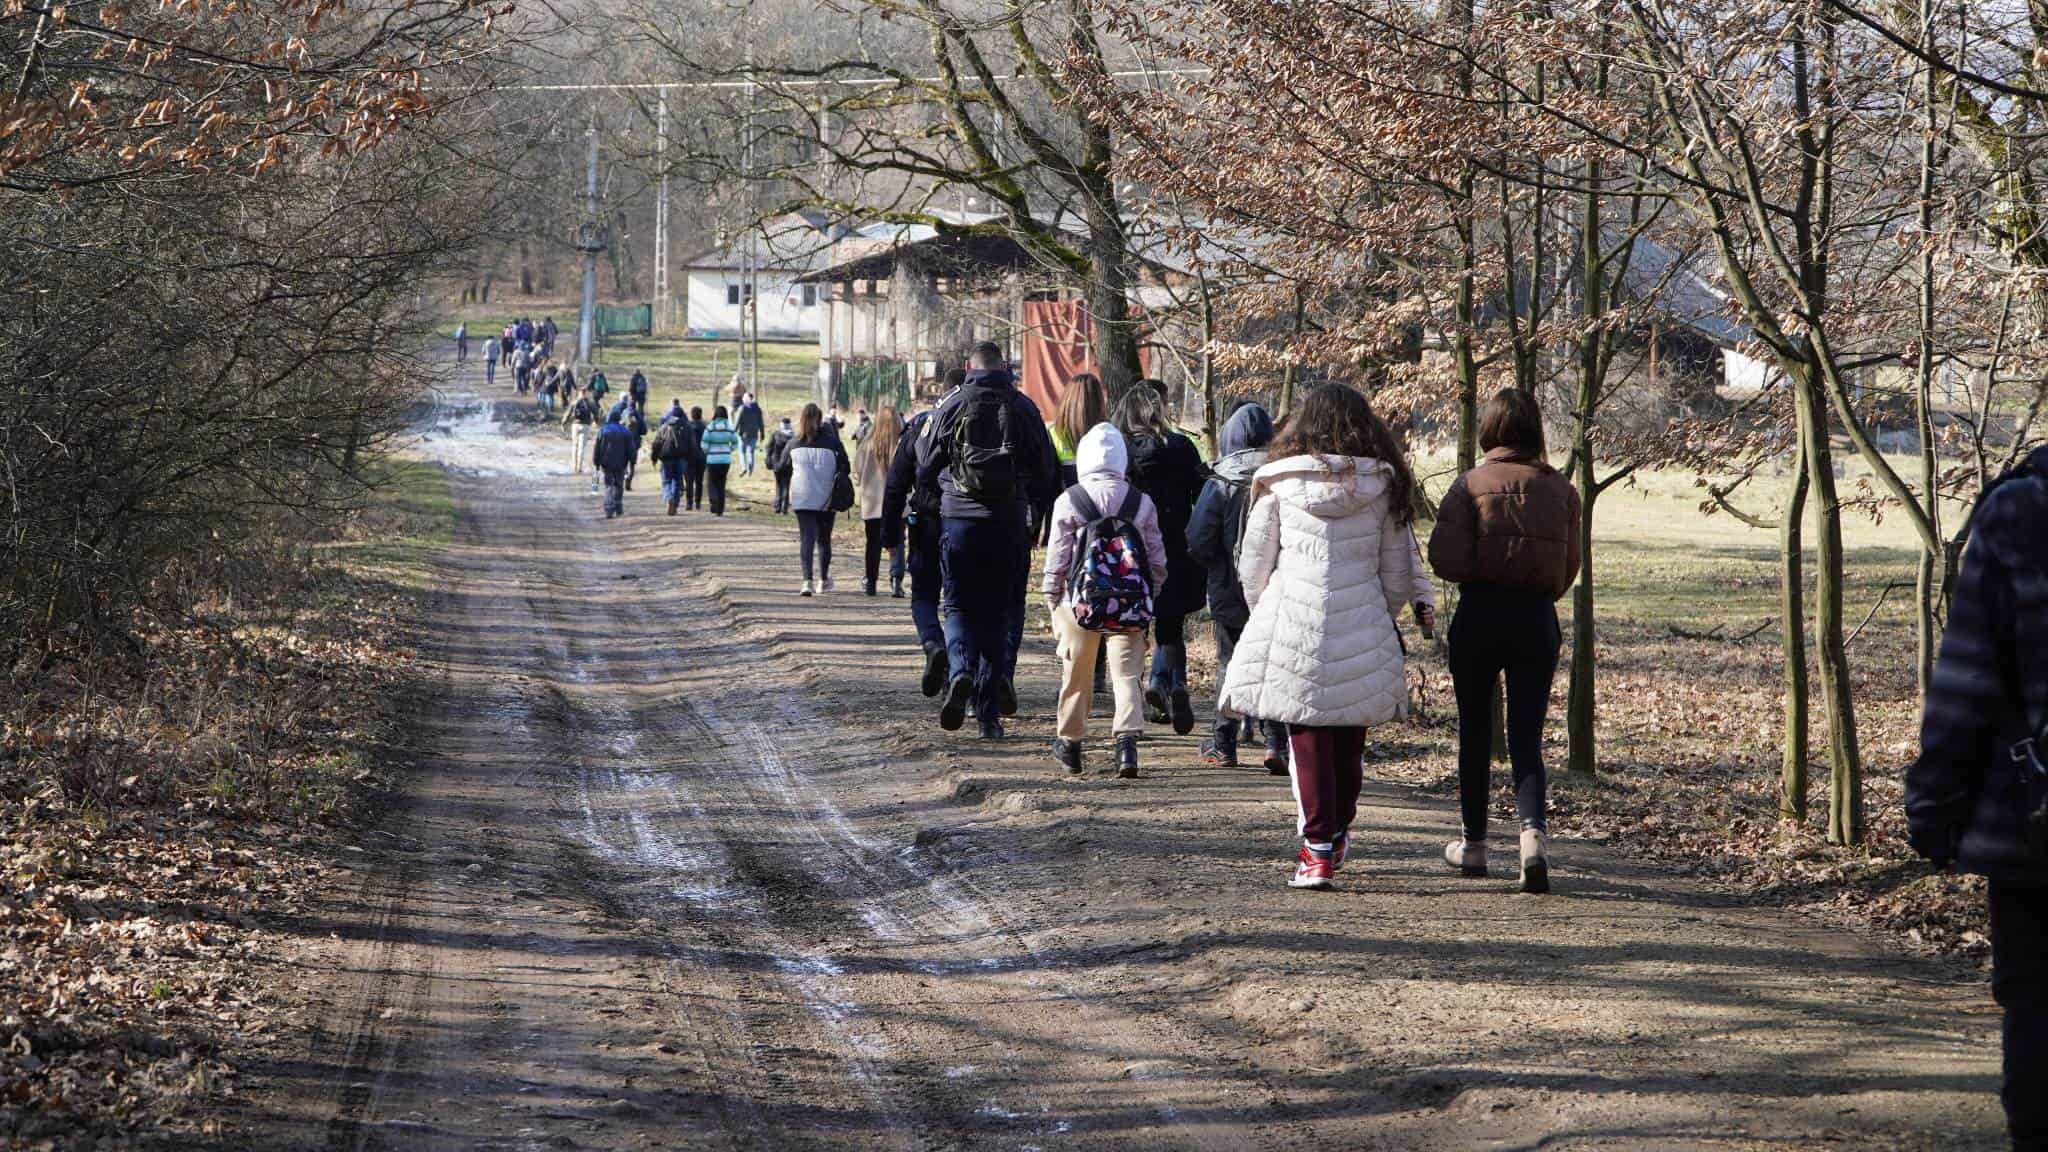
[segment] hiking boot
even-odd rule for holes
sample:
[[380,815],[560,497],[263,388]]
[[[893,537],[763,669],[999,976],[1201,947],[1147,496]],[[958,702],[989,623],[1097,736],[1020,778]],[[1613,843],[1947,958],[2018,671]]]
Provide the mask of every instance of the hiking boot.
[[1269,775],[1279,777],[1290,776],[1290,757],[1284,745],[1283,745],[1277,748],[1269,748],[1263,758],[1262,763]]
[[1164,725],[1170,722],[1164,695],[1157,688],[1147,687],[1144,692],[1144,713],[1147,723]]
[[1236,737],[1234,732],[1218,729],[1210,741],[1204,743],[1199,750],[1199,755],[1203,762],[1214,765],[1230,767],[1238,766]]
[[802,582],[799,593],[799,597],[812,597],[814,594],[814,586],[811,580],[806,579]]
[[1056,759],[1069,775],[1079,775],[1083,773],[1082,748],[1080,741],[1055,738],[1053,742],[1053,751]]
[[923,695],[928,698],[936,697],[947,685],[950,669],[947,651],[944,647],[934,646],[927,651],[925,657],[925,666],[920,686]]
[[1473,841],[1462,838],[1447,843],[1443,855],[1448,866],[1460,872],[1462,876],[1469,878],[1483,878],[1487,876],[1486,847],[1483,841]]
[[667,503],[667,514],[671,516],[677,515],[678,509],[678,500],[674,499],[670,499]]
[[949,681],[939,716],[939,722],[942,729],[948,731],[958,731],[964,723],[969,700],[973,693],[973,684],[971,678],[964,676],[955,676]]
[[1124,779],[1135,779],[1139,777],[1137,738],[1136,734],[1125,734],[1117,736],[1117,777]]
[[1531,894],[1544,894],[1550,891],[1547,854],[1548,843],[1547,832],[1541,829],[1525,828],[1520,833],[1521,882],[1520,891]]
[[1178,735],[1184,736],[1191,732],[1194,726],[1195,720],[1188,692],[1182,688],[1175,688],[1169,694],[1168,703],[1173,731]]
[[821,579],[820,583],[821,591],[827,593],[833,592],[835,586],[833,581],[828,575]]
[[1328,890],[1334,887],[1334,868],[1331,857],[1316,853],[1304,844],[1298,855],[1296,871],[1288,883],[1290,887],[1301,889]]
[[891,577],[891,597],[899,599],[905,598],[904,578],[899,575]]
[[1002,740],[1006,734],[999,719],[993,718],[979,718],[979,735],[982,740]]
[[1006,717],[1014,716],[1019,708],[1013,682],[1008,676],[996,679],[993,691],[997,710],[1000,715]]
[[873,597],[877,594],[876,581],[864,579],[862,582],[862,593],[867,596]]

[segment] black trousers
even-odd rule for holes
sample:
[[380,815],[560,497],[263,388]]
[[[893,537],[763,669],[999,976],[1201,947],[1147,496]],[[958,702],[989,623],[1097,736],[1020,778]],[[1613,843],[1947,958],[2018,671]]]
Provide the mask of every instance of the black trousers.
[[1545,828],[1547,799],[1547,773],[1542,758],[1543,727],[1562,640],[1554,604],[1541,593],[1468,584],[1461,589],[1459,606],[1449,629],[1449,662],[1459,714],[1459,780],[1464,834],[1468,840],[1483,840],[1487,830],[1492,744],[1492,705],[1503,674],[1506,681],[1506,729],[1519,818],[1523,828]]
[[863,519],[864,533],[864,578],[869,585],[878,583],[880,575],[880,561],[885,548],[890,556],[890,577],[901,578],[905,573],[905,562],[901,542],[887,540],[882,530],[883,520],[879,518]]
[[683,471],[684,506],[689,509],[696,509],[702,507],[705,497],[705,477],[706,465],[700,461],[685,461]]
[[2015,1152],[2048,1152],[2048,885],[1994,878],[1989,885],[1992,956],[1992,994],[2003,1010],[2003,1083],[2001,1095]]
[[730,469],[730,462],[722,464],[714,463],[707,465],[709,485],[709,510],[715,517],[724,515],[728,474]]
[[790,512],[790,496],[791,474],[779,471],[775,476],[775,491],[773,511],[776,514],[786,514]]

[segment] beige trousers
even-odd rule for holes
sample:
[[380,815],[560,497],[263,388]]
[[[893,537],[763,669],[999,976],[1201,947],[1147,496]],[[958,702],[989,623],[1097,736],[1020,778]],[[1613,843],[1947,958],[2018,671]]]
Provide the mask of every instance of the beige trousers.
[[1058,703],[1057,734],[1061,739],[1078,740],[1084,738],[1093,692],[1093,673],[1100,646],[1107,644],[1107,669],[1116,702],[1112,732],[1118,736],[1144,732],[1143,687],[1148,655],[1147,633],[1113,634],[1081,629],[1068,606],[1060,605],[1052,617],[1062,669],[1062,680]]
[[587,454],[587,443],[588,427],[579,423],[574,426],[572,452],[572,467],[574,473],[580,473],[584,470]]

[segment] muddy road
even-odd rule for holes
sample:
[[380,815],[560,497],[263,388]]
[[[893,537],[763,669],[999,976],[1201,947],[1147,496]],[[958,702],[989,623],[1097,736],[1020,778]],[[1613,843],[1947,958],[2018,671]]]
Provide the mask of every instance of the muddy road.
[[[302,925],[286,994],[305,1027],[257,1055],[230,1127],[234,1147],[360,1149],[942,1149],[1997,1148],[1995,1021],[1979,982],[1780,913],[1755,910],[1581,845],[1560,843],[1556,897],[1519,897],[1507,868],[1487,882],[1460,881],[1433,861],[1456,816],[1444,799],[1371,783],[1344,889],[1331,895],[1286,890],[1292,810],[1283,781],[1198,764],[1192,739],[1148,741],[1146,779],[1060,778],[1044,753],[1054,696],[1049,643],[1033,636],[1020,678],[1024,706],[1008,740],[994,745],[939,732],[915,686],[919,664],[904,602],[847,593],[797,600],[794,530],[786,520],[658,515],[658,485],[645,469],[621,521],[607,523],[554,433],[507,427],[481,409],[446,420],[418,451],[451,467],[460,512],[428,628],[444,681],[421,701],[406,797],[353,860],[355,883]],[[858,552],[841,533],[840,588],[856,586]]]

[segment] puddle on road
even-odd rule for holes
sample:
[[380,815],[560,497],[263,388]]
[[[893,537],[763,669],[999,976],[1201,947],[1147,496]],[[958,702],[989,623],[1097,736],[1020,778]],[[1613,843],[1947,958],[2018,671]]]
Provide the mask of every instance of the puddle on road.
[[467,391],[437,392],[426,413],[413,429],[414,439],[400,449],[408,456],[466,472],[533,477],[562,477],[572,473],[572,441],[555,420],[536,421],[531,399],[480,396]]

